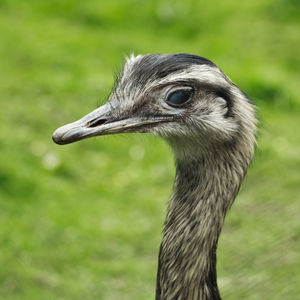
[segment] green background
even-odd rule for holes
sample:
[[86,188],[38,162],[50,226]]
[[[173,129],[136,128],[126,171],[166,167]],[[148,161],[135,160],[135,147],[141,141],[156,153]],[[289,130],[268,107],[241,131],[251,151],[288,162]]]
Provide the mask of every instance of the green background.
[[125,56],[131,53],[161,53],[184,52],[199,54],[212,60],[241,88],[256,102],[260,121],[256,155],[240,193],[227,218],[220,240],[218,252],[218,281],[223,299],[237,299],[291,300],[300,298],[300,165],[299,0],[207,1],[151,1],[123,0],[116,1],[26,0],[0,0],[0,280],[0,299],[10,300],[61,299],[154,299],[157,256],[168,197],[171,193],[174,174],[173,158],[171,152],[163,141],[147,135],[126,135],[97,138],[62,147],[55,145],[51,139],[52,132],[60,125],[73,121],[94,109],[106,99],[113,83],[113,75],[120,66]]

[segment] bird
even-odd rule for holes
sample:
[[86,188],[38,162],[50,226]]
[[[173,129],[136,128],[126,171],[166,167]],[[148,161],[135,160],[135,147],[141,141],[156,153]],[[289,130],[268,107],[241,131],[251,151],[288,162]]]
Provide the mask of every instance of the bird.
[[124,65],[105,104],[99,107],[79,120],[56,129],[52,137],[55,143],[63,145],[91,137],[122,133],[150,133],[165,139],[173,151],[176,170],[173,192],[169,200],[159,251],[156,286],[156,300],[221,300],[217,283],[216,262],[216,253],[218,241],[225,217],[239,190],[255,152],[257,126],[256,107],[246,94],[240,89],[210,60],[197,55],[184,53],[131,55],[126,58]]

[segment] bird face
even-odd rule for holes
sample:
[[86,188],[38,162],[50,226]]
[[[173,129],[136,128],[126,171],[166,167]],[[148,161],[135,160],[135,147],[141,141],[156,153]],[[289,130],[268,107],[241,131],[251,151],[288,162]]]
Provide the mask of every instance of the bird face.
[[213,63],[206,59],[198,56],[187,54],[152,54],[143,56],[129,57],[107,103],[75,122],[61,127],[53,133],[53,140],[59,144],[66,144],[90,137],[117,133],[134,132],[149,132],[164,137],[172,143],[194,143],[199,142],[203,145],[209,145],[214,142],[224,142],[230,140],[238,132],[241,121],[248,113],[252,114],[252,109],[244,95]]

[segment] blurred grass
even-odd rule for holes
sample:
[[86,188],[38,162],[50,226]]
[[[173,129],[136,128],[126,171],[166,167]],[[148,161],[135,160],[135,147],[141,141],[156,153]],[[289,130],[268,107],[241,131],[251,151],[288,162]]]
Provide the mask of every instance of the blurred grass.
[[300,163],[299,36],[299,4],[298,0],[210,1],[153,1],[141,2],[136,0],[114,1],[33,1],[0,0],[0,117],[2,122],[0,134],[0,298],[5,300],[68,299],[154,299],[157,256],[167,199],[171,192],[174,173],[172,154],[163,142],[150,136],[127,135],[90,140],[64,147],[58,147],[51,142],[52,131],[60,125],[78,118],[104,101],[113,83],[113,73],[128,53],[152,53],[190,52],[208,57],[223,69],[257,104],[261,122],[256,155],[242,190],[226,220],[218,251],[218,281],[224,299],[298,299],[300,295],[300,174]]

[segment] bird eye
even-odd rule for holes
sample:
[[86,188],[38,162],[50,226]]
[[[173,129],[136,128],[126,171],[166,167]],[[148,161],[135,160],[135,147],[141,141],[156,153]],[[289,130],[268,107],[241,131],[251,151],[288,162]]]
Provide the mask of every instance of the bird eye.
[[193,91],[193,89],[191,88],[187,88],[183,89],[177,90],[169,94],[166,101],[169,105],[174,106],[180,106],[185,103],[191,98]]

